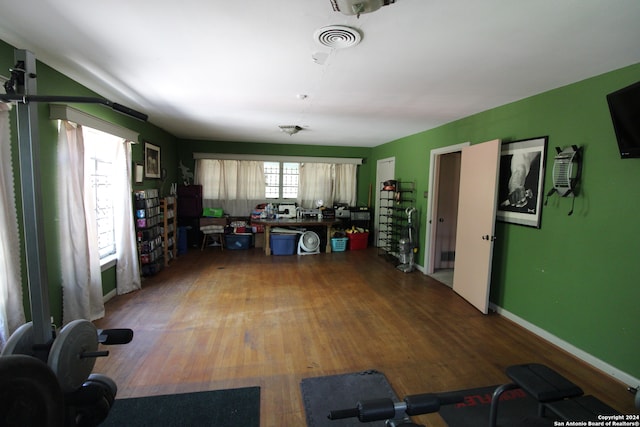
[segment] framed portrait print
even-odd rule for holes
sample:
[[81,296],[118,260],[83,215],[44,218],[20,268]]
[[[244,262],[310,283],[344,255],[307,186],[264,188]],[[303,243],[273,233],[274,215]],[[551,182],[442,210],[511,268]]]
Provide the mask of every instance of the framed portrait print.
[[145,142],[144,153],[145,159],[144,164],[144,168],[145,178],[161,178],[160,148],[160,147],[152,144],[148,142]]
[[500,171],[498,189],[498,196],[497,219],[504,222],[540,228],[541,224],[541,212],[544,189],[545,162],[548,136],[510,142],[502,144],[500,159]]

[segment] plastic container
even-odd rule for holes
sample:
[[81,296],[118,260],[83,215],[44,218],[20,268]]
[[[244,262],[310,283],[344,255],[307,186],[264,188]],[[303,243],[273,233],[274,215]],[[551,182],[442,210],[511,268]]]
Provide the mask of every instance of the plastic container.
[[331,238],[331,248],[332,252],[340,252],[345,251],[347,247],[347,243],[349,239],[346,237],[341,238],[337,238],[333,237],[335,238]]
[[251,234],[225,234],[225,249],[232,250],[245,250],[250,248],[252,236]]
[[220,218],[222,217],[224,213],[222,208],[204,208],[203,211],[202,216],[205,217],[213,217]]
[[353,233],[347,234],[349,241],[349,250],[357,250],[366,249],[368,245],[368,240],[369,232],[363,232],[361,233]]
[[187,253],[188,242],[187,237],[187,233],[188,227],[178,227],[178,232],[177,253],[178,255],[182,255]]
[[296,254],[298,234],[293,234],[290,233],[286,234],[270,234],[270,246],[272,255],[292,255]]

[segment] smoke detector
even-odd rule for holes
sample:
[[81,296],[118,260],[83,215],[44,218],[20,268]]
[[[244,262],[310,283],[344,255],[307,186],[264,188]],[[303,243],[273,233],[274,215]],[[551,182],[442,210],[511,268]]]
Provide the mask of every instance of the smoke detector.
[[347,26],[333,25],[331,26],[326,26],[319,29],[314,33],[314,39],[321,45],[332,48],[339,49],[347,48],[355,46],[360,43],[362,37],[359,31],[353,28]]

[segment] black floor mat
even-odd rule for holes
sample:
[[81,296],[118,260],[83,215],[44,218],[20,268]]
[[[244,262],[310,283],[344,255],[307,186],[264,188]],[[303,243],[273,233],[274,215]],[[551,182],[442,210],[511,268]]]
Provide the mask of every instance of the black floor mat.
[[383,373],[374,370],[354,373],[302,379],[301,389],[308,427],[354,427],[358,426],[385,427],[385,421],[370,422],[365,424],[361,423],[355,418],[336,420],[329,420],[327,416],[331,410],[347,409],[356,407],[357,402],[380,398],[390,398],[398,402],[397,396]]

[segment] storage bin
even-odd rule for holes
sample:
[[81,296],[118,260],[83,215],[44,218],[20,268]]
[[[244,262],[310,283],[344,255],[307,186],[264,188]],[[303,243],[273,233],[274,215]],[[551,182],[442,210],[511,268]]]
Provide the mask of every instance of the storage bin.
[[178,227],[178,232],[177,253],[178,255],[182,255],[187,253],[188,243],[187,237],[187,233],[188,227]]
[[225,249],[234,250],[245,250],[250,248],[252,238],[252,234],[225,234]]
[[353,233],[347,234],[349,241],[349,250],[355,250],[366,249],[368,245],[368,240],[369,232],[363,232],[361,233]]
[[331,238],[331,250],[334,252],[341,252],[346,250],[348,240],[350,240],[346,237],[342,238],[337,238],[333,237],[335,238]]
[[219,218],[223,217],[224,212],[222,208],[204,208],[203,211],[202,216],[205,217],[212,217]]
[[270,234],[270,246],[272,255],[292,255],[296,254],[296,249],[298,234],[286,233],[288,234]]

